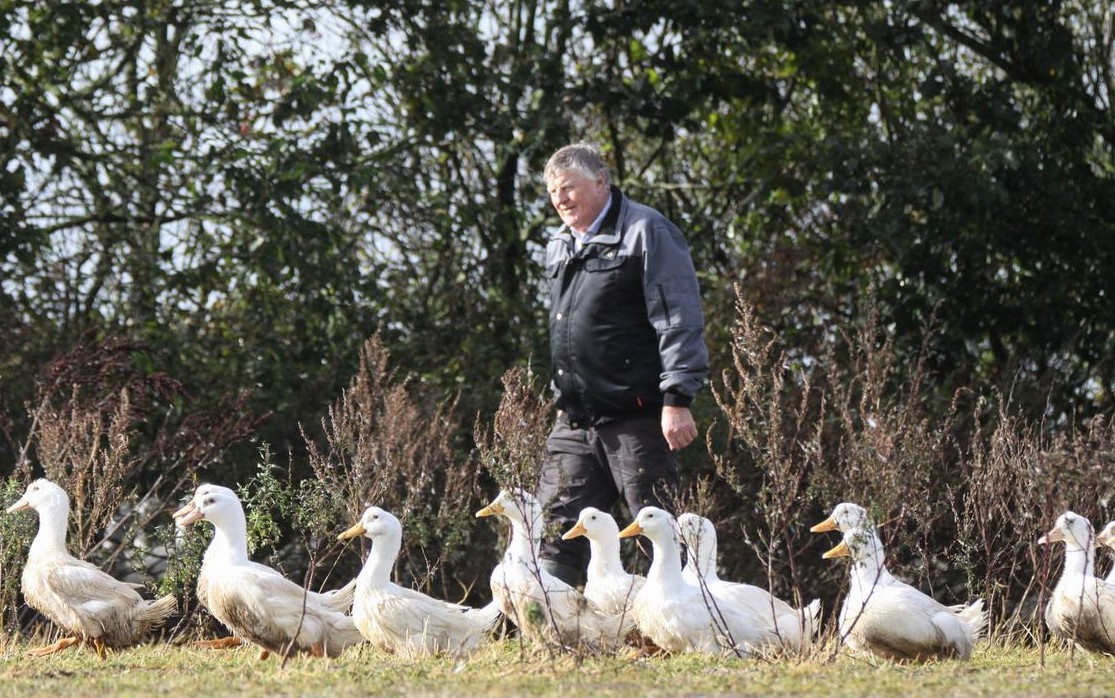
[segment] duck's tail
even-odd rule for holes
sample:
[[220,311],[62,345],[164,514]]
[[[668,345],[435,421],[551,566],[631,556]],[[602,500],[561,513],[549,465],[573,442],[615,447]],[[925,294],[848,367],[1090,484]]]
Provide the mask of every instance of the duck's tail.
[[974,642],[978,641],[983,635],[986,630],[988,619],[988,614],[984,609],[984,601],[980,599],[967,606],[962,607],[957,610],[957,616],[969,627],[972,640]]
[[341,588],[319,594],[321,603],[332,610],[341,613],[348,613],[352,608],[357,580],[354,578]]
[[476,625],[484,632],[490,632],[499,620],[501,615],[500,603],[494,599],[484,607],[474,609],[470,609],[467,613],[476,620]]
[[820,599],[815,599],[799,611],[800,614],[803,640],[803,646],[811,643],[816,636],[821,626],[821,612],[822,608]]
[[346,648],[364,642],[364,638],[356,627],[352,616],[337,613],[330,615],[328,623],[329,632],[325,640],[325,653],[331,657],[339,656]]
[[142,625],[148,630],[157,628],[164,624],[167,618],[177,610],[177,598],[172,595],[166,595],[157,599],[137,605],[133,618],[137,623]]
[[801,609],[793,609],[791,613],[784,613],[776,618],[776,624],[781,642],[781,646],[796,651],[803,651],[812,645],[820,625],[821,599],[815,599]]

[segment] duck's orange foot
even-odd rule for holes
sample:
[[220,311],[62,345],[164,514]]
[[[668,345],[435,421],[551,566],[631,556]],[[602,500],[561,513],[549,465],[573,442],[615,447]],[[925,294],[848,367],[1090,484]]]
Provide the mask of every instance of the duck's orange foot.
[[198,640],[193,643],[194,647],[217,650],[237,647],[244,644],[244,640],[238,637],[232,636],[208,640]]
[[663,655],[668,653],[664,649],[660,647],[648,637],[643,635],[636,630],[629,634],[625,640],[627,645],[635,648],[634,658],[638,659]]
[[28,652],[29,655],[38,657],[45,656],[59,652],[69,648],[81,642],[78,637],[65,637],[50,645],[34,649]]

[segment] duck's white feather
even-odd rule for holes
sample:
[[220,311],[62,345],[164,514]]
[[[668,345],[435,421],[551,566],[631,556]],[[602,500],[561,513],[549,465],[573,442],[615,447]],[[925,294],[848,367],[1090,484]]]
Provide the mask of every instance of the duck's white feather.
[[358,577],[353,612],[356,625],[365,639],[381,649],[410,656],[420,656],[446,652],[456,654],[466,653],[476,648],[487,636],[499,617],[499,606],[494,602],[480,609],[436,599],[416,590],[400,586],[389,579],[401,545],[402,525],[394,515],[377,507],[369,507],[356,525],[340,535],[344,540],[363,534],[372,540],[372,549]]
[[611,514],[592,507],[587,507],[580,512],[578,522],[562,536],[568,540],[582,535],[590,541],[590,560],[587,568],[584,596],[607,614],[616,615],[629,613],[635,597],[646,581],[644,576],[629,573],[623,568],[620,551],[619,528]]
[[731,653],[742,655],[758,650],[776,649],[781,646],[780,637],[773,632],[749,609],[721,596],[706,586],[694,584],[682,575],[680,537],[676,521],[670,513],[656,507],[644,507],[631,525],[620,533],[624,537],[641,534],[652,540],[653,559],[645,584],[635,600],[633,611],[639,630],[661,648],[674,652],[695,651],[714,654]]
[[748,610],[758,622],[781,639],[783,646],[792,649],[802,649],[812,641],[819,626],[821,606],[818,598],[800,610],[758,586],[721,579],[716,569],[717,553],[717,534],[711,520],[688,511],[677,518],[680,534],[689,555],[682,575],[691,584],[699,586],[703,583],[713,594],[733,605]]
[[[209,609],[208,592],[209,579],[216,564],[216,560],[230,560],[231,553],[227,548],[229,542],[222,536],[215,536],[203,555],[202,564],[199,570],[195,589],[198,600],[204,608]],[[340,613],[348,613],[351,609],[357,580],[354,578],[338,589],[322,592],[309,591],[310,598]],[[236,496],[232,489],[209,483],[203,483],[197,488],[190,500],[172,515],[176,522],[186,517],[195,511],[195,500],[209,493],[221,491],[230,496]],[[249,560],[248,564],[262,574],[271,574],[282,577],[279,571],[266,565]]]
[[209,550],[206,596],[210,612],[236,636],[252,642],[269,651],[282,652],[288,648],[320,655],[337,656],[347,647],[363,641],[351,617],[335,610],[308,593],[306,589],[264,566],[249,560],[247,552],[246,520],[240,500],[228,488],[208,488],[194,495],[193,510],[178,519],[179,525],[188,525],[203,518],[214,524],[214,535]]
[[501,561],[491,573],[491,586],[494,599],[499,603],[501,611],[530,639],[595,650],[613,649],[622,643],[635,625],[628,614],[607,614],[580,592],[541,567],[539,558],[542,523],[542,508],[532,495],[520,489],[512,491],[501,491],[491,504],[477,512],[477,516],[502,515],[510,520],[512,528],[509,544]]
[[24,597],[27,603],[73,636],[111,648],[129,647],[139,642],[176,610],[176,600],[171,594],[152,601],[142,599],[134,584],[120,581],[91,564],[71,556],[66,548],[66,532],[69,509],[69,497],[61,487],[46,478],[31,483],[21,499],[8,508],[8,513],[27,508],[34,508],[39,516],[39,529],[31,546],[21,579]]
[[1053,528],[1039,541],[1045,543],[1063,541],[1065,545],[1064,567],[1061,576],[1051,594],[1045,610],[1046,624],[1054,635],[1090,651],[1106,654],[1115,654],[1115,585],[1094,576],[1094,541],[1091,524],[1087,519],[1069,511],[1059,516]]
[[874,531],[869,529],[852,529],[844,533],[842,543],[828,552],[825,557],[851,556],[850,588],[839,615],[839,627],[841,638],[850,648],[890,659],[920,661],[938,657],[954,657],[964,660],[969,658],[986,625],[986,614],[981,600],[967,606],[946,606],[908,584],[893,577],[886,568],[883,546]]

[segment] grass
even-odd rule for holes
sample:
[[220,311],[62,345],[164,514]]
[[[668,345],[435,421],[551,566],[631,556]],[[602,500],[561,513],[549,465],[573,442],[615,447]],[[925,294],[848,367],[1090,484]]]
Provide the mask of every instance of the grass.
[[1110,695],[1115,687],[1115,659],[1047,647],[1043,663],[1038,648],[982,646],[970,662],[936,662],[923,665],[904,665],[859,659],[843,654],[830,661],[824,651],[807,660],[716,659],[695,655],[634,659],[623,656],[580,660],[571,657],[523,656],[516,642],[508,640],[491,644],[465,662],[451,659],[405,660],[382,655],[368,648],[351,649],[339,659],[292,658],[284,668],[275,657],[261,662],[254,648],[217,651],[153,644],[111,654],[102,662],[89,650],[70,651],[43,658],[26,657],[27,644],[9,640],[0,655],[0,695],[149,696],[154,694],[272,696],[326,695],[335,698],[360,695],[407,696],[594,696],[905,696],[983,696]]

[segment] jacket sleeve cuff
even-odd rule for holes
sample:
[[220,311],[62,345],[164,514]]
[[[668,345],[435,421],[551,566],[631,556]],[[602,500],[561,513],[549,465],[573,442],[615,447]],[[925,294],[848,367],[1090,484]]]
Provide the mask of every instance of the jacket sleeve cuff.
[[667,392],[663,394],[663,399],[664,405],[676,407],[682,407],[689,408],[693,401],[693,397],[674,392]]

